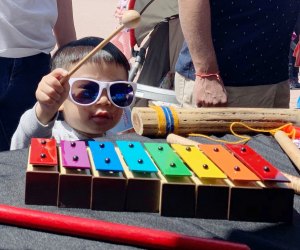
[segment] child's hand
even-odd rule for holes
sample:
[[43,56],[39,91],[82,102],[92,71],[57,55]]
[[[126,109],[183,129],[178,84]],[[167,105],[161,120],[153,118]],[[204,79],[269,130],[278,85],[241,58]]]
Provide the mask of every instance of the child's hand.
[[62,69],[58,68],[53,71],[48,75],[44,76],[40,82],[36,91],[36,97],[38,102],[36,106],[36,114],[39,121],[44,124],[48,124],[53,118],[58,111],[59,108],[68,96],[69,88],[68,79],[63,79],[67,77],[68,72]]

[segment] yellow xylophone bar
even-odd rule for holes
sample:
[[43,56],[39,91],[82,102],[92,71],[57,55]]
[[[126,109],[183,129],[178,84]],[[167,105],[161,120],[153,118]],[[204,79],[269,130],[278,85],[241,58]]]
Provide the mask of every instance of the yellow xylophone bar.
[[[174,216],[259,221],[290,221],[293,207],[293,190],[287,188],[284,183],[280,183],[275,180],[270,184],[262,180],[250,171],[255,178],[246,178],[240,173],[244,171],[244,165],[227,150],[228,157],[235,160],[233,168],[239,166],[239,171],[235,170],[229,176],[222,164],[195,146],[186,147],[181,145],[162,143],[142,143],[127,141],[117,142],[117,146],[111,142],[93,142],[99,150],[95,154],[92,144],[88,142],[89,147],[83,147],[80,151],[76,151],[82,142],[64,142],[59,146],[51,139],[42,139],[34,138],[32,142],[29,153],[29,158],[26,176],[26,182],[25,203],[30,204],[37,204],[56,205],[64,207],[79,207],[113,211],[130,211],[157,212],[165,216]],[[90,168],[84,163],[84,168],[79,166],[81,159],[85,159],[86,154],[90,164]],[[225,151],[220,145],[207,145],[213,153],[216,147]],[[135,163],[129,163],[132,157]],[[222,159],[226,166],[227,159]],[[65,164],[67,158],[70,164]],[[53,163],[48,160],[52,157]],[[108,145],[112,145],[108,151]],[[66,143],[67,147],[61,146]],[[40,157],[40,162],[36,160]],[[150,165],[146,166],[147,161]]]

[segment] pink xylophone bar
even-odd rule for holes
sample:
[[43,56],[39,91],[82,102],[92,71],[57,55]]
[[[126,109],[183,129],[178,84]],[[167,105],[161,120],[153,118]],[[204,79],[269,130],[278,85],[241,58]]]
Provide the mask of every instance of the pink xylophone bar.
[[11,225],[40,230],[77,236],[110,242],[149,248],[156,249],[188,249],[219,250],[225,250],[229,249],[234,250],[243,250],[250,249],[247,245],[217,240],[199,238],[171,232],[128,225],[97,220],[64,215],[23,208],[19,208],[7,205],[0,205],[0,222]]

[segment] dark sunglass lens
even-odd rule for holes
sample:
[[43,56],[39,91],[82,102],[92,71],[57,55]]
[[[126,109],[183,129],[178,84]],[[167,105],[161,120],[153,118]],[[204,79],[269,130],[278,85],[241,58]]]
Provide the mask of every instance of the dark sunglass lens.
[[133,101],[134,97],[134,92],[133,88],[130,84],[122,83],[117,83],[110,86],[110,93],[112,100],[117,106],[122,107],[126,107],[131,105]]
[[99,85],[95,82],[90,81],[86,80],[77,80],[77,81],[73,83],[71,90],[71,95],[75,102],[82,104],[89,104],[96,100],[97,97],[99,92]]

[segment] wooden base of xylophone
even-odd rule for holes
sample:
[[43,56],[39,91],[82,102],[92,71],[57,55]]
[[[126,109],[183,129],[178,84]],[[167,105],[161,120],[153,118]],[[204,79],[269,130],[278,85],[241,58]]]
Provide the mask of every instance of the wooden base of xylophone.
[[[192,217],[208,219],[222,219],[246,221],[281,222],[292,222],[294,191],[283,182],[241,181],[233,181],[229,179],[200,178],[194,173],[190,176],[168,176],[159,170],[155,173],[131,171],[124,160],[120,151],[116,148],[117,153],[123,167],[124,171],[97,171],[92,159],[90,169],[72,169],[63,167],[61,157],[56,165],[52,167],[28,164],[26,173],[25,204],[54,205],[61,207],[88,208],[96,210],[115,211],[148,212],[159,212],[162,216],[181,217]],[[93,157],[88,147],[88,154],[90,159]],[[62,151],[58,146],[59,155]]]
[[[59,181],[59,175],[58,164],[53,164],[51,168],[47,166],[31,165],[29,159],[27,166],[26,176],[25,199],[25,204],[40,205],[57,205],[57,201]],[[28,150],[31,151],[31,146]]]
[[26,204],[37,205],[57,205],[58,190],[59,182],[59,173],[56,165],[53,169],[49,169],[49,167],[35,167],[30,164],[28,164],[26,175],[25,201]]
[[260,186],[255,184],[249,184],[251,185],[237,186],[232,186],[230,189],[230,193],[229,200],[230,208],[228,212],[228,220],[254,221],[261,222],[265,221],[270,222],[275,222],[279,221],[290,222],[292,221],[293,209],[294,192],[291,188],[287,188],[285,184],[278,184],[271,186],[273,187],[264,185]]

